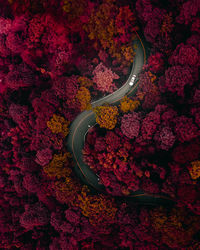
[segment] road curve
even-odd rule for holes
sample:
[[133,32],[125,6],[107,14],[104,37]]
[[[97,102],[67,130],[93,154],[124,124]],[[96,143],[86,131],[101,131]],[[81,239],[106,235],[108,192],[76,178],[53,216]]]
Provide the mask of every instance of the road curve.
[[[98,192],[105,192],[106,194],[105,187],[99,183],[98,177],[89,167],[83,160],[82,154],[82,150],[84,146],[85,137],[90,127],[93,127],[96,123],[96,118],[94,112],[90,110],[88,111],[86,110],[79,114],[76,118],[72,123],[70,127],[70,132],[67,138],[66,144],[68,151],[70,151],[76,164],[75,171],[82,181],[92,188]],[[146,63],[146,51],[143,43],[140,37],[136,31],[137,38],[133,42],[134,49],[136,53],[134,61],[130,75],[125,84],[120,88],[114,92],[98,100],[91,103],[93,107],[101,105],[105,103],[114,104],[118,104],[121,99],[126,95],[129,96],[134,94],[136,90],[139,83],[138,76],[142,69],[144,63]],[[161,204],[166,205],[170,205],[175,202],[169,197],[164,195],[158,195],[146,193],[142,191],[137,191],[128,196],[116,197],[117,198],[123,199],[139,203],[151,205]],[[134,83],[131,87],[129,83],[134,75]]]

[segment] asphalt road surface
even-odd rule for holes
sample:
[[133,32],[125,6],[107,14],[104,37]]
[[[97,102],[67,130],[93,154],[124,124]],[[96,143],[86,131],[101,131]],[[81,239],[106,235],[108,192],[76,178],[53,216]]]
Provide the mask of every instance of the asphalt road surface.
[[[76,164],[75,169],[76,174],[81,178],[84,183],[94,190],[98,192],[105,192],[106,194],[105,187],[99,183],[99,178],[89,167],[83,160],[82,150],[84,146],[85,137],[91,127],[95,126],[96,122],[96,118],[94,112],[90,110],[81,112],[72,123],[70,127],[70,132],[67,138],[66,144],[67,148],[72,154],[74,160]],[[130,96],[134,95],[136,91],[137,87],[139,83],[139,74],[142,70],[143,65],[146,61],[147,54],[146,49],[139,35],[137,33],[137,39],[133,41],[134,49],[136,53],[132,67],[130,75],[125,84],[120,88],[114,92],[98,100],[91,103],[93,107],[101,105],[105,103],[114,104],[118,104],[125,95]],[[142,191],[137,191],[128,196],[116,197],[120,199],[143,204],[152,205],[157,205],[161,204],[166,205],[170,205],[175,202],[169,197],[164,195],[158,195],[146,193]],[[135,50],[135,46],[137,47]]]

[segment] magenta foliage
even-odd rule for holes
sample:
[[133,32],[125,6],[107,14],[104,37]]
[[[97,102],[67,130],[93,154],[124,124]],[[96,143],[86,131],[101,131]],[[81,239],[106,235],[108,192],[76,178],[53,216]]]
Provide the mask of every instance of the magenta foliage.
[[39,202],[32,205],[25,205],[25,211],[20,218],[20,222],[23,227],[30,230],[37,226],[43,226],[49,223],[49,213],[45,206],[41,203]]
[[187,25],[188,24],[193,20],[193,17],[197,15],[198,11],[200,11],[200,4],[198,0],[189,0],[184,3],[183,4],[181,7],[180,11],[180,15],[178,17],[177,15],[176,21],[179,23],[183,23]]
[[103,137],[97,137],[95,143],[95,151],[100,152],[100,151],[104,151],[106,149],[106,145],[105,140]]
[[70,77],[62,77],[56,78],[53,82],[53,90],[55,90],[56,95],[60,98],[64,100],[70,99],[70,100],[74,98],[76,96],[78,89],[77,81],[77,77],[76,76],[72,76]]
[[7,47],[14,53],[21,53],[26,47],[25,42],[27,30],[27,22],[26,24],[27,18],[24,16],[23,16],[16,18],[13,22],[10,31],[7,36],[6,43]]
[[182,43],[178,45],[172,55],[169,59],[170,64],[175,65],[179,64],[181,65],[185,65],[196,66],[199,59],[199,55],[198,51],[195,47],[187,45],[185,45]]
[[198,126],[200,129],[200,107],[196,108],[192,108],[191,110],[191,113],[194,117],[195,118],[195,122]]
[[121,129],[123,134],[129,138],[132,139],[138,136],[139,134],[141,124],[140,119],[141,121],[140,114],[134,112],[130,114],[126,114],[123,116],[121,122]]
[[6,38],[4,34],[0,34],[0,50],[1,56],[5,58],[9,56],[10,55],[10,51],[6,45],[5,41],[6,43]]
[[183,97],[184,95],[184,87],[188,85],[190,86],[193,85],[195,79],[194,75],[194,71],[188,66],[182,66],[176,65],[178,66],[173,66],[169,68],[165,71],[165,88],[170,91],[170,92],[175,93],[179,96]]
[[9,71],[9,72],[6,77],[5,80],[8,87],[14,90],[18,90],[21,87],[30,87],[34,85],[35,83],[35,77],[33,73],[27,66],[28,65],[21,63],[23,64],[17,65],[19,66],[11,65],[10,64]]
[[182,164],[189,163],[198,159],[200,150],[200,143],[197,139],[197,141],[192,141],[186,144],[180,144],[176,147],[174,149],[172,155],[175,162]]
[[160,53],[159,52],[155,53],[156,54],[150,56],[148,60],[148,66],[151,72],[156,73],[157,73],[163,70],[164,68],[164,62],[163,55]]
[[23,180],[23,184],[24,188],[30,192],[38,193],[36,192],[40,191],[41,187],[41,185],[40,180],[37,175],[28,173],[24,176]]
[[158,113],[154,111],[155,112],[151,112],[143,119],[141,127],[141,135],[144,141],[145,140],[151,140],[153,135],[155,132],[157,127],[160,123],[160,117],[159,113]]
[[196,17],[193,22],[192,25],[191,30],[194,32],[200,33],[200,18],[198,17]]
[[36,157],[36,161],[39,165],[43,166],[47,165],[52,158],[52,153],[51,149],[47,148],[45,149],[44,149],[37,151]]
[[[159,0],[115,1],[69,1],[44,0],[8,1],[0,0],[0,186],[0,249],[40,250],[71,249],[143,249],[147,250],[176,248],[177,249],[196,248],[198,233],[193,235],[194,228],[189,228],[177,217],[169,216],[171,209],[146,207],[119,200],[112,200],[113,207],[109,208],[105,202],[113,196],[126,196],[137,189],[156,194],[162,192],[172,197],[178,202],[174,209],[178,211],[185,207],[189,209],[187,221],[190,216],[200,215],[199,179],[193,180],[189,171],[193,162],[198,165],[200,154],[200,92],[199,83],[200,23],[199,12],[200,8],[198,0],[170,0],[165,3]],[[95,16],[100,9],[100,15],[114,15],[118,9],[121,13],[114,19],[109,19],[110,36],[113,32],[112,25],[116,26],[119,32],[112,40],[121,46],[127,42],[124,47],[129,46],[134,38],[133,24],[126,15],[139,21],[138,25],[150,45],[143,44],[149,48],[150,55],[140,75],[135,97],[140,103],[137,111],[119,115],[115,130],[109,131],[95,127],[90,129],[87,135],[83,151],[83,159],[98,176],[100,184],[104,185],[107,192],[106,196],[94,196],[103,203],[97,210],[95,202],[89,204],[90,214],[97,214],[99,208],[107,211],[117,208],[115,218],[105,222],[103,218],[95,218],[103,220],[102,226],[93,226],[86,210],[83,215],[80,199],[84,192],[78,191],[73,206],[70,200],[71,181],[78,184],[78,179],[74,174],[72,161],[68,166],[72,172],[69,178],[65,176],[61,178],[47,176],[43,169],[53,158],[55,154],[64,154],[66,150],[64,136],[60,133],[54,134],[46,124],[56,114],[72,122],[80,112],[80,104],[76,97],[80,86],[87,86],[92,98],[99,99],[100,95],[113,92],[125,82],[130,71],[130,67],[109,56],[108,50],[101,49],[96,52],[95,45],[100,42],[96,36],[94,40],[88,39],[88,30],[96,29],[93,34],[98,34],[99,22],[91,23],[91,15]],[[191,239],[187,245],[181,242],[181,237],[188,229]],[[194,217],[197,225],[200,217]],[[68,198],[67,205],[61,201]],[[155,210],[157,218],[151,217]],[[59,191],[56,184],[62,184]],[[105,8],[99,8],[103,2]],[[83,202],[87,205],[87,196]]]
[[23,106],[19,105],[13,103],[9,108],[9,113],[14,122],[18,124],[19,127],[23,129],[23,125],[21,124],[26,123],[27,123],[28,117],[28,112],[29,114],[28,108],[27,106]]
[[176,138],[171,129],[172,128],[167,127],[163,127],[162,129],[155,134],[154,140],[157,142],[158,142],[159,146],[162,150],[168,150],[172,147],[174,143]]
[[6,19],[2,17],[0,17],[0,34],[2,34],[7,35],[11,29],[12,25],[12,20],[10,19]]
[[175,129],[175,132],[179,141],[182,142],[189,141],[199,136],[199,131],[195,124],[193,122],[191,118],[188,118],[184,116],[179,117],[175,118],[175,121],[174,121],[176,125],[174,131]]
[[187,39],[187,44],[194,47],[199,50],[200,50],[200,43],[199,38],[200,38],[199,34],[195,34],[195,32],[192,36]]
[[108,131],[105,137],[105,141],[108,146],[107,145],[107,150],[109,151],[113,151],[114,149],[114,151],[118,149],[121,143],[120,139],[121,138],[114,133],[115,132],[109,131]]

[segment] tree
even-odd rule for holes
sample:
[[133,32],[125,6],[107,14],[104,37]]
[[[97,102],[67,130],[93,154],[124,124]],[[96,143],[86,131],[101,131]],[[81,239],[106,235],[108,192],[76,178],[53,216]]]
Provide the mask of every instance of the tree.
[[52,150],[49,148],[44,148],[46,149],[39,150],[37,151],[36,158],[35,162],[42,166],[43,166],[47,165],[52,158]]
[[76,97],[79,101],[81,105],[81,109],[80,107],[81,111],[82,111],[86,109],[90,108],[91,104],[90,106],[91,97],[90,92],[86,87],[80,87],[77,93]]
[[198,50],[194,47],[190,45],[186,45],[182,43],[176,47],[175,51],[174,51],[169,59],[170,64],[175,65],[179,64],[182,65],[188,65],[192,67],[196,66],[198,62],[199,58],[199,54]]
[[154,139],[158,144],[158,148],[161,148],[163,150],[168,150],[173,146],[176,139],[175,135],[173,133],[171,128],[167,127],[162,127],[164,128],[159,128],[161,129],[157,131],[154,137]]
[[1,16],[0,19],[0,34],[2,34],[7,35],[9,32],[12,26],[12,20],[8,18],[5,18]]
[[24,50],[26,49],[25,38],[26,40],[27,32],[27,28],[28,30],[27,24],[28,18],[24,15],[19,16],[21,17],[17,17],[13,20],[11,28],[8,34],[6,39],[6,43],[7,47],[11,50],[13,54],[19,54]]
[[187,25],[192,22],[193,18],[194,17],[195,17],[200,9],[200,5],[198,0],[191,0],[184,2],[181,7],[179,16],[176,17],[176,20],[177,22],[182,24],[183,23]]
[[52,132],[53,133],[57,134],[58,133],[62,133],[65,138],[68,135],[69,131],[68,127],[70,123],[70,122],[65,120],[62,116],[54,114],[53,113],[53,117],[49,120],[51,121],[47,121],[47,127],[49,127]]
[[108,92],[112,93],[116,88],[115,84],[114,84],[113,80],[118,79],[119,79],[119,76],[113,72],[112,71],[112,70],[107,68],[107,67],[102,64],[104,63],[101,63],[97,65],[93,72],[94,77],[93,78],[93,82],[95,82],[97,86],[98,90],[102,91],[103,92]]
[[184,87],[188,85],[190,86],[193,85],[195,78],[194,74],[194,70],[192,69],[188,66],[182,66],[176,65],[178,66],[173,66],[169,68],[165,71],[165,83],[164,85],[167,90],[173,93],[176,93],[178,96],[183,97],[184,97]]
[[198,140],[192,140],[194,141],[190,141],[187,143],[181,143],[175,147],[172,153],[173,158],[175,162],[182,164],[188,164],[193,161],[198,160],[200,149],[200,144]]
[[200,176],[200,161],[196,160],[198,161],[195,161],[191,162],[190,166],[188,167],[191,178],[195,180],[199,178]]
[[9,72],[5,78],[5,82],[7,86],[13,90],[17,90],[21,87],[31,87],[36,84],[35,83],[36,79],[34,73],[28,67],[25,63],[22,63],[18,65],[10,65],[9,70]]
[[132,139],[138,136],[140,131],[141,122],[141,118],[139,113],[133,112],[132,113],[124,115],[122,118],[121,123],[121,129],[123,134],[129,138]]
[[73,75],[74,76],[66,77],[60,77],[55,79],[53,83],[53,89],[58,97],[64,100],[70,99],[68,100],[70,100],[74,99],[78,91],[77,78],[77,76]]
[[25,205],[25,212],[21,215],[20,220],[21,225],[27,229],[31,231],[34,227],[41,226],[48,224],[49,220],[49,213],[47,209],[42,203],[38,202],[37,203],[29,205],[30,204]]
[[91,224],[97,227],[102,226],[106,224],[112,224],[114,221],[117,208],[115,207],[114,200],[106,196],[101,194],[99,195],[91,195],[88,193],[88,189],[85,185],[82,189],[80,196],[79,194],[78,197],[78,205],[81,209],[84,216],[88,217]]
[[156,73],[161,72],[164,68],[164,63],[163,54],[158,52],[152,55],[148,58],[148,66],[149,70],[153,73]]
[[144,119],[143,118],[141,129],[141,135],[144,141],[145,140],[151,140],[153,136],[153,135],[156,131],[157,128],[160,123],[160,117],[159,113],[153,111],[149,113],[148,113]]
[[[122,6],[119,8],[115,5],[113,1],[109,2],[105,1],[97,8],[93,10],[89,19],[89,22],[83,26],[88,34],[89,39],[94,41],[93,46],[98,50],[102,49],[106,50],[107,49],[109,53],[112,57],[117,59],[118,63],[125,65],[129,65],[133,58],[134,54],[132,47],[127,44],[132,40],[135,36],[134,30],[138,30],[135,20],[136,20],[134,15],[128,6]],[[122,49],[123,44],[126,46]]]
[[88,88],[92,86],[93,84],[92,80],[89,79],[89,78],[82,76],[80,76],[77,80],[81,87],[83,87]]
[[58,154],[60,155],[55,154],[53,157],[52,161],[47,165],[43,168],[45,173],[50,177],[57,177],[58,179],[63,178],[65,178],[70,175],[71,171],[71,169],[69,167],[69,163],[70,153],[67,153],[63,154]]
[[117,122],[118,110],[119,109],[115,106],[99,106],[94,108],[94,111],[96,115],[96,121],[99,125],[99,126],[103,128],[110,129],[110,130],[114,128]]
[[185,116],[182,116],[175,118],[174,123],[175,121],[175,126],[174,130],[179,141],[182,142],[189,141],[199,136],[199,131],[195,124],[193,122],[192,118],[189,118]]
[[[161,233],[161,239],[164,244],[167,244],[168,247],[175,248],[180,248],[185,247],[193,242],[193,237],[195,234],[199,229],[199,217],[194,215],[190,214],[186,208],[176,208],[178,207],[171,209],[167,214],[166,209],[161,208],[156,208],[151,211],[150,212],[150,216],[153,229],[157,232]],[[187,226],[189,230],[185,230],[185,226]]]
[[120,108],[122,112],[127,113],[128,111],[132,111],[131,112],[135,110],[140,104],[141,103],[137,100],[133,101],[133,100],[126,96],[120,101]]

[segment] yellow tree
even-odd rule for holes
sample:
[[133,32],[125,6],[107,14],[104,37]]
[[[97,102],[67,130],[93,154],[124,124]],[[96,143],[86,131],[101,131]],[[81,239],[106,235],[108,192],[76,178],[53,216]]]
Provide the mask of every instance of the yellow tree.
[[49,127],[52,132],[52,133],[56,134],[61,133],[65,136],[67,136],[69,132],[69,128],[68,127],[70,123],[70,122],[65,120],[62,116],[54,114],[52,118],[47,123],[47,127]]
[[152,210],[150,213],[151,220],[153,229],[158,232],[161,233],[162,241],[170,247],[175,248],[181,249],[186,246],[191,244],[193,241],[193,236],[199,231],[200,227],[199,220],[200,222],[200,216],[189,214],[187,210],[183,207],[179,208],[176,207],[169,211],[161,207]]
[[92,86],[93,86],[93,84],[92,80],[91,80],[88,78],[84,76],[81,76],[77,79],[79,80],[77,80],[81,87],[84,87],[88,88]]
[[86,110],[84,109],[88,109],[92,106],[90,104],[91,98],[91,97],[90,93],[88,89],[84,87],[80,87],[80,88],[77,93],[76,97],[79,101],[81,105],[81,111]]
[[191,166],[188,167],[191,178],[195,180],[199,178],[200,176],[200,162],[198,159],[197,161],[191,162]]
[[134,111],[140,104],[141,103],[137,100],[133,101],[133,100],[126,96],[120,101],[120,107],[121,111],[125,113],[130,111]]
[[59,179],[63,177],[65,178],[69,176],[70,175],[72,170],[69,167],[69,161],[71,157],[70,153],[67,152],[63,154],[55,154],[53,157],[52,161],[43,168],[44,172],[50,177],[56,177]]
[[80,193],[81,189],[81,186],[79,182],[74,178],[70,176],[65,179],[66,180],[59,179],[59,180],[54,182],[54,189],[56,197],[56,199],[62,203],[65,203],[72,206],[76,206],[77,202],[77,194]]
[[98,50],[102,48],[105,50],[108,50],[109,54],[117,60],[121,64],[130,65],[133,59],[134,53],[132,47],[128,45],[135,37],[134,30],[138,29],[135,23],[136,19],[131,11],[128,6],[118,8],[116,4],[112,1],[105,0],[102,4],[98,6],[98,9],[93,9],[93,10],[88,23],[83,26],[83,27],[88,34],[89,39],[94,41],[93,47]]
[[118,114],[118,108],[115,106],[97,106],[99,107],[95,107],[93,110],[96,115],[96,121],[99,125],[100,127],[108,129],[114,129],[115,125],[116,126]]
[[95,226],[97,226],[103,223],[107,222],[111,223],[114,221],[117,210],[116,206],[114,203],[114,199],[110,199],[110,198],[102,194],[98,195],[93,195],[89,194],[89,190],[88,190],[87,186],[83,186],[81,193],[78,195],[77,206],[81,207],[82,213],[83,215],[89,218],[90,223]]
[[87,1],[81,1],[83,0],[78,1],[70,0],[65,0],[63,1],[63,5],[62,7],[65,13],[66,11],[67,15],[66,18],[67,16],[68,21],[72,22],[74,19],[78,19],[84,12],[84,11],[87,6]]

